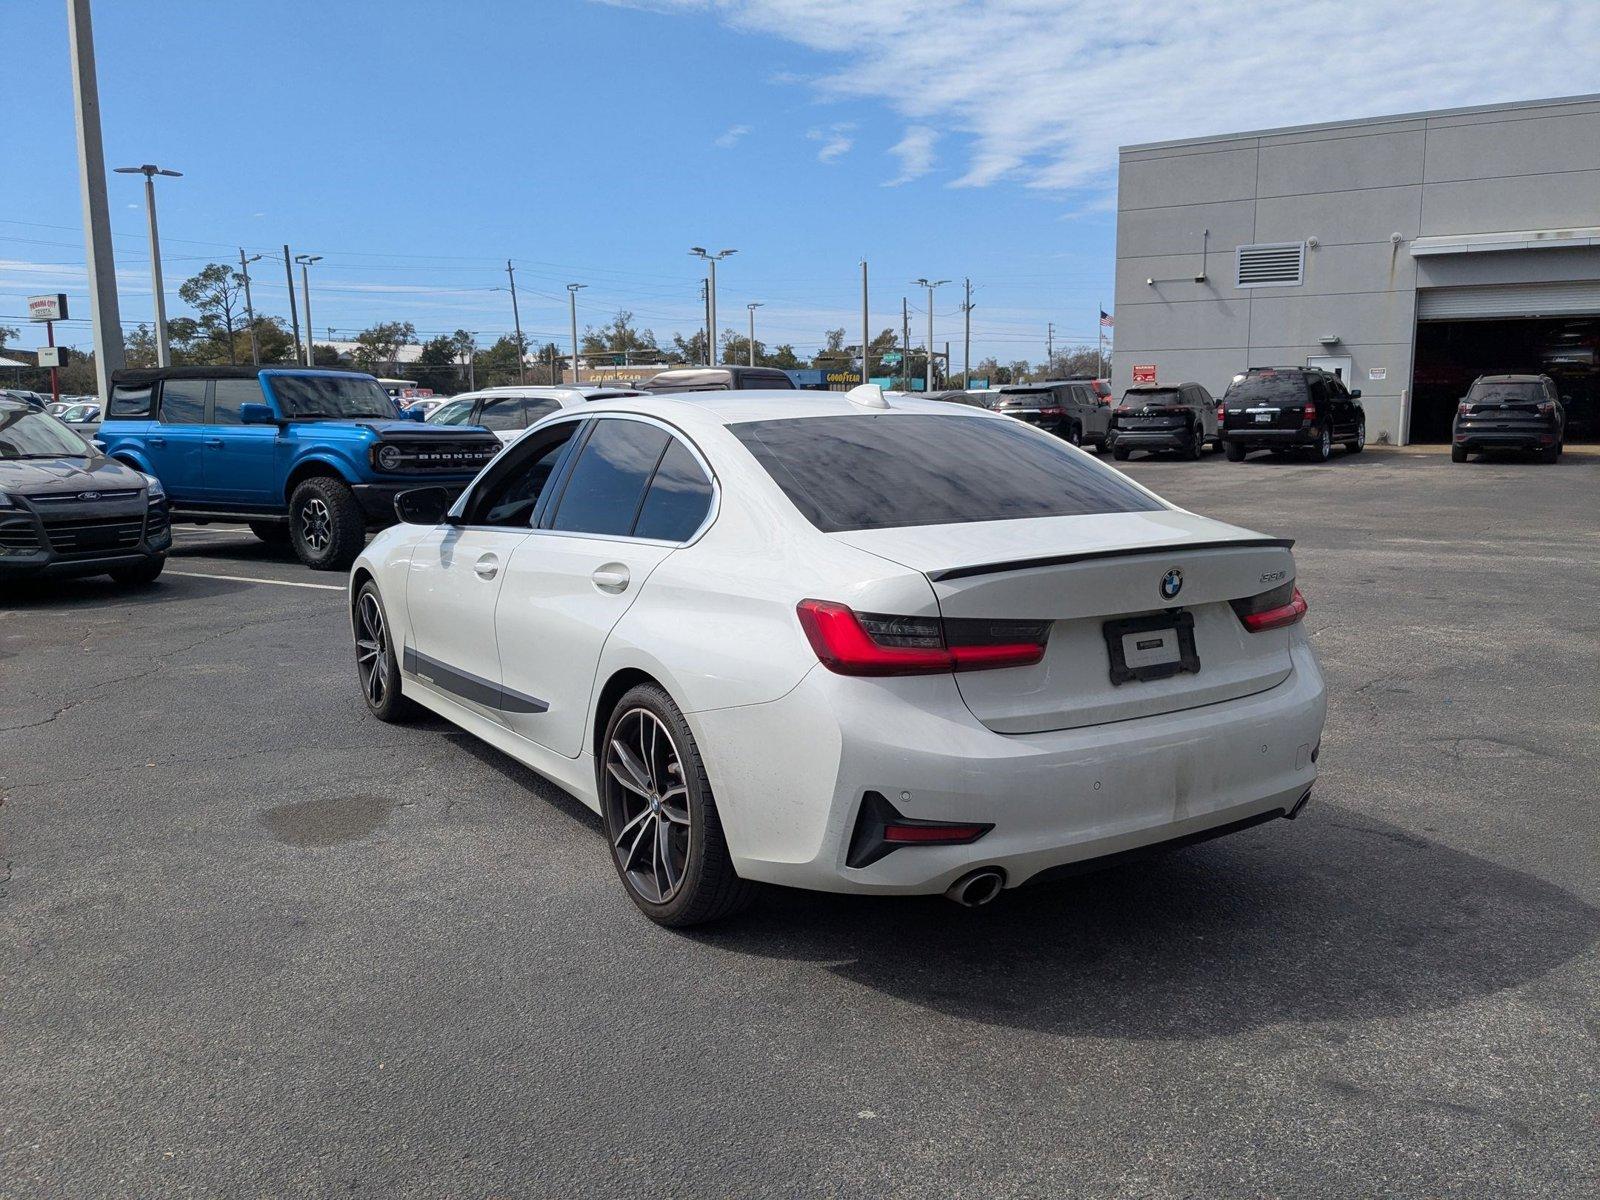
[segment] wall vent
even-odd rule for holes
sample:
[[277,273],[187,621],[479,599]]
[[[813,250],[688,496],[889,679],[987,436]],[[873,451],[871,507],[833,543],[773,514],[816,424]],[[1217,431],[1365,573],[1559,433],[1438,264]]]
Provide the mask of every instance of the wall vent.
[[1295,286],[1303,284],[1305,242],[1258,244],[1238,247],[1236,285],[1240,288],[1271,286]]

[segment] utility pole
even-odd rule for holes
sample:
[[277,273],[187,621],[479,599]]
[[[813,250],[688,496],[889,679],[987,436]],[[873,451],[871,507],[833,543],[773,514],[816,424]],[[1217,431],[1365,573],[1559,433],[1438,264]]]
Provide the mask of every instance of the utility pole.
[[909,311],[907,298],[902,297],[902,380],[903,390],[910,391],[910,384]]
[[933,390],[934,376],[933,355],[934,337],[934,293],[936,288],[951,281],[947,280],[931,281],[925,278],[919,278],[915,284],[926,288],[928,300],[928,323],[925,389],[930,392]]
[[748,365],[752,367],[756,366],[755,345],[755,309],[764,305],[762,302],[749,302],[747,306],[749,317],[748,340]]
[[69,43],[73,64],[73,93],[87,271],[99,400],[103,406],[109,404],[111,374],[125,365],[109,218],[90,5],[90,0],[68,0]]
[[1047,347],[1046,370],[1046,379],[1052,378],[1053,370],[1053,321],[1047,324]]
[[160,168],[152,163],[134,167],[114,168],[115,173],[143,174],[145,178],[145,192],[150,250],[157,357],[158,367],[171,366],[165,311],[164,290],[161,266],[155,196],[153,181],[154,176],[181,177],[181,172]]
[[711,350],[711,321],[708,279],[703,278],[700,282],[701,298],[703,314],[704,330],[706,336],[703,353],[706,367],[712,365]]
[[965,298],[963,306],[964,320],[964,348],[963,371],[964,386],[970,389],[971,383],[970,368],[971,320],[972,301],[971,296],[972,289],[970,277],[964,280]]
[[517,346],[519,383],[526,383],[526,378],[524,358],[525,352],[521,327],[513,264],[508,258],[506,266],[510,287],[511,300],[513,308],[514,326]]
[[868,261],[863,258],[861,264],[862,310],[862,384],[869,382],[870,376],[869,357],[870,335],[870,324],[868,302]]
[[717,332],[716,268],[717,262],[736,253],[736,249],[725,249],[711,255],[704,247],[692,247],[688,253],[707,261],[709,270],[707,293],[708,347],[707,351],[708,365],[715,365]]
[[579,383],[579,349],[576,312],[576,293],[588,285],[570,282],[566,286],[569,293],[569,306],[571,329],[573,382],[574,387]]
[[300,332],[300,327],[295,298],[295,289],[292,268],[290,248],[286,243],[283,247],[283,254],[291,318],[295,343],[295,354],[297,363],[303,359],[303,353]]
[[249,263],[260,260],[262,256],[258,254],[247,258],[244,250],[241,246],[239,253],[241,272],[245,296],[247,319],[250,340],[252,364],[260,365],[260,348],[251,293],[251,282],[248,269]]
[[321,255],[296,255],[295,260],[302,268],[302,293],[305,316],[306,341],[305,348],[305,366],[310,367],[314,366],[314,327],[312,317],[311,300],[309,288],[309,266],[321,259]]

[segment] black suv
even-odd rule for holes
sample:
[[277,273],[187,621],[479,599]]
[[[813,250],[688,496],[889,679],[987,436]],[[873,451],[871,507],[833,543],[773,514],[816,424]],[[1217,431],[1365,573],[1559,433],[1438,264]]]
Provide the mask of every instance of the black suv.
[[1292,366],[1251,368],[1230,385],[1220,407],[1222,442],[1228,461],[1239,462],[1252,450],[1267,449],[1280,453],[1298,449],[1309,450],[1317,461],[1327,461],[1334,443],[1342,443],[1350,453],[1359,453],[1366,444],[1365,412],[1360,403],[1361,389],[1348,389],[1337,375],[1318,368]]
[[38,576],[79,576],[105,574],[126,585],[149,584],[160,575],[172,540],[166,498],[159,481],[108,458],[76,432],[26,402],[0,397],[0,582]]
[[1537,451],[1546,464],[1558,461],[1564,446],[1565,412],[1554,381],[1547,375],[1490,375],[1478,377],[1458,406],[1452,429],[1452,462],[1465,462],[1470,453],[1504,449]]
[[1116,460],[1125,461],[1132,450],[1177,451],[1192,459],[1199,459],[1207,443],[1219,446],[1218,405],[1208,391],[1199,383],[1187,382],[1175,385],[1141,385],[1129,388],[1111,415],[1107,441]]
[[1097,450],[1105,449],[1110,417],[1110,408],[1107,398],[1097,395],[1092,381],[1055,381],[1033,384],[1002,385],[995,397],[993,407],[996,411],[1023,420],[1054,433],[1073,444]]

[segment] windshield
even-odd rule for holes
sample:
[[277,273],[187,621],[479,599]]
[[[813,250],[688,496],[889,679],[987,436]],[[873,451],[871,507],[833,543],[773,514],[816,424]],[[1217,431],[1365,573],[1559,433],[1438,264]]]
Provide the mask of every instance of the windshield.
[[267,375],[267,379],[285,417],[297,418],[393,418],[397,416],[395,403],[373,379],[359,376]]
[[429,415],[428,423],[451,425],[462,425],[467,424],[472,411],[473,403],[470,399],[446,402]]
[[1159,510],[1163,507],[1121,475],[1016,421],[953,411],[948,414],[860,414],[740,423],[729,427],[807,519],[821,531],[832,532],[1071,515]]
[[1281,374],[1274,372],[1261,372],[1248,375],[1230,386],[1224,396],[1225,403],[1300,403],[1304,401],[1307,393],[1305,377],[1298,374]]
[[1468,400],[1477,403],[1538,403],[1546,399],[1542,385],[1533,381],[1490,381],[1478,380],[1470,389]]
[[0,408],[0,459],[57,458],[65,457],[88,458],[92,449],[78,434],[64,426],[56,419],[36,410]]
[[1152,389],[1130,390],[1124,393],[1121,405],[1131,407],[1154,406],[1172,406],[1181,404],[1181,397],[1177,388],[1170,389]]

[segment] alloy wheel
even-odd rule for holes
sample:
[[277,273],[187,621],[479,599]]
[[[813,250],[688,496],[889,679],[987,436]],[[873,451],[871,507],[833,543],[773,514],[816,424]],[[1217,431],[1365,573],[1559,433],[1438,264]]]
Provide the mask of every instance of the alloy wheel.
[[1364,448],[1366,441],[1366,430],[1364,420],[1358,423],[1356,442],[1359,447]]
[[1317,449],[1317,454],[1320,459],[1327,460],[1331,455],[1331,430],[1326,424],[1322,430],[1320,440]]
[[362,594],[358,606],[357,660],[360,679],[365,697],[372,707],[377,708],[382,705],[388,690],[388,645],[386,628],[381,608],[375,595],[369,591]]
[[302,539],[309,548],[319,553],[327,548],[331,540],[332,532],[332,519],[327,505],[321,498],[313,496],[302,505],[300,512],[300,531]]
[[605,804],[608,829],[612,836],[612,851],[630,888],[650,904],[666,904],[680,891],[685,881],[693,828],[682,761],[670,731],[655,714],[642,707],[629,710],[615,725],[606,752]]

